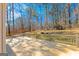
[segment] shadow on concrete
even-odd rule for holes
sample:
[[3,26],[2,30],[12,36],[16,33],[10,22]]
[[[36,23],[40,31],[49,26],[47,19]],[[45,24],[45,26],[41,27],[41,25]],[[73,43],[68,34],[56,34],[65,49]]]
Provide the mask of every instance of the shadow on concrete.
[[16,56],[16,55],[8,44],[6,46],[6,51],[7,49],[8,56]]

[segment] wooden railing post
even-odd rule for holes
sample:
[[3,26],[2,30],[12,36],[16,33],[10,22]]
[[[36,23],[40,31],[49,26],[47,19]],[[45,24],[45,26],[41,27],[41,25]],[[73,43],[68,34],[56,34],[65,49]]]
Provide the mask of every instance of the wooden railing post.
[[7,7],[6,3],[0,3],[0,56],[2,56],[6,55],[6,26],[5,23],[6,25],[5,20],[7,19],[6,16],[6,5]]
[[79,37],[77,33],[76,35],[76,46],[78,46],[79,48]]

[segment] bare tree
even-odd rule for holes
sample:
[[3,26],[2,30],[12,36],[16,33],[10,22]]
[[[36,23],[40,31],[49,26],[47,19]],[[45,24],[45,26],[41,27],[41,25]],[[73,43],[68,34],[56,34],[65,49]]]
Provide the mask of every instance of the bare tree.
[[8,31],[8,35],[10,36],[11,35],[10,32],[10,25],[8,15],[8,6],[7,8],[7,23],[8,27],[7,25]]
[[14,14],[14,3],[12,3],[12,14],[13,26],[13,34],[15,34],[15,25]]

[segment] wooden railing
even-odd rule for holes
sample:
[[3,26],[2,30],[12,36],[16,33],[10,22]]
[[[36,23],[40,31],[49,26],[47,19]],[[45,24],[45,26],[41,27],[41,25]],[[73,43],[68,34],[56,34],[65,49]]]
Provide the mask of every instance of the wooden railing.
[[[70,34],[72,33],[68,34],[59,34],[61,33],[57,34],[58,33],[50,34],[41,34],[33,33],[29,33],[25,32],[27,33],[20,33],[22,34],[12,36],[13,39],[13,37],[22,36],[26,36],[37,39],[41,39],[43,38],[38,38],[38,36],[45,36],[45,35],[49,36],[48,42],[49,40],[50,39],[52,41],[64,43],[74,45],[79,46],[79,34]],[[50,38],[50,37],[51,37],[52,38]]]

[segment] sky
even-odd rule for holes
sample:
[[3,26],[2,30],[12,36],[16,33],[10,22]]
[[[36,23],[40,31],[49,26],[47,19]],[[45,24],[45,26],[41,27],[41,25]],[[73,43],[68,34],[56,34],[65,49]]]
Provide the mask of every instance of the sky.
[[[44,21],[44,17],[46,14],[45,9],[45,5],[42,5],[40,2],[39,4],[33,3],[14,3],[14,17],[15,21],[18,17],[22,17],[21,16],[26,18],[27,20],[28,16],[28,11],[27,10],[30,6],[37,14],[37,16],[39,16],[38,18],[40,23],[40,16],[41,14],[42,16],[42,21]],[[71,17],[71,19],[75,19],[75,15],[73,13],[73,9],[77,7],[77,4],[76,3],[72,3],[70,7]],[[9,16],[8,17],[9,21],[10,21],[14,20],[12,18],[12,13],[11,4],[9,2],[8,7],[8,15],[11,15]],[[60,2],[59,7],[59,8],[62,12],[63,11],[65,4],[61,4]],[[48,9],[50,12],[52,5],[51,3],[47,3]],[[52,19],[51,15],[50,17],[49,15],[49,19]],[[33,19],[35,19],[34,16]],[[10,18],[11,16],[11,20]],[[10,14],[10,12],[11,12],[11,13]],[[53,16],[53,18],[54,18],[54,17]]]

